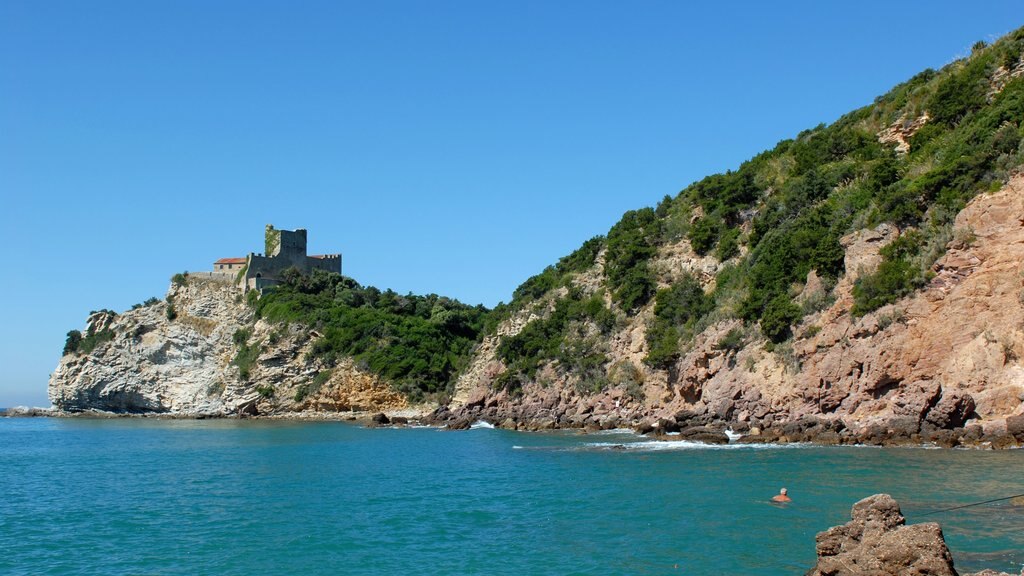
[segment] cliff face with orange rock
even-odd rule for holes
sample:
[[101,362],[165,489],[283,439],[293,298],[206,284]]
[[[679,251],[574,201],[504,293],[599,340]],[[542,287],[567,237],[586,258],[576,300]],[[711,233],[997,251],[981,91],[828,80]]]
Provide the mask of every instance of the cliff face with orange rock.
[[[516,393],[494,390],[493,381],[505,368],[495,354],[498,338],[519,331],[531,318],[520,315],[509,320],[495,336],[485,341],[457,388],[452,417],[485,418],[509,428],[539,429],[572,426],[599,428],[630,426],[655,432],[729,427],[750,432],[746,441],[807,439],[829,442],[914,442],[933,440],[946,444],[991,442],[1008,446],[1024,440],[1024,221],[1024,177],[1015,177],[1000,191],[979,196],[957,215],[948,252],[933,265],[934,276],[924,290],[858,318],[851,314],[853,281],[879,264],[878,251],[901,234],[893,225],[883,225],[844,237],[846,271],[834,289],[834,304],[801,320],[791,344],[768,352],[765,339],[750,341],[740,350],[723,350],[716,343],[740,322],[732,319],[709,326],[669,370],[654,370],[641,362],[647,350],[643,335],[650,311],[642,311],[609,338],[609,366],[628,366],[634,379],[596,395],[583,393],[554,369]],[[676,247],[659,256],[659,261],[681,270],[701,270],[709,264],[702,258],[682,256]],[[809,298],[822,287],[812,272],[800,295]],[[600,262],[578,282],[585,287],[600,272]]]

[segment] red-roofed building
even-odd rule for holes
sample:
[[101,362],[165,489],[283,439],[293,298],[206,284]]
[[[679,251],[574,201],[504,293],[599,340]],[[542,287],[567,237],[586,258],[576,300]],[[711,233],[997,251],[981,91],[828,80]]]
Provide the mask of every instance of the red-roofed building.
[[234,274],[246,266],[247,258],[222,258],[214,262],[213,271],[219,273]]

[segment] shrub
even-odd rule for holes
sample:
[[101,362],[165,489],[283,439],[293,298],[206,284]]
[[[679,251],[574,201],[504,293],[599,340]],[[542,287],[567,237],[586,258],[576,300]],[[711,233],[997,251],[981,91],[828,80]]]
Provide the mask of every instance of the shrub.
[[744,345],[744,331],[740,328],[732,328],[715,344],[714,349],[724,351],[727,353],[735,353],[742,349]]
[[633,311],[645,305],[654,294],[654,283],[647,261],[656,254],[656,242],[661,238],[660,220],[656,216],[655,211],[649,208],[645,209],[627,212],[617,224],[613,226],[608,235],[604,270],[614,298],[625,311]]
[[714,309],[714,300],[705,294],[698,280],[692,274],[684,274],[678,281],[668,288],[658,291],[654,311],[654,318],[647,331],[648,353],[644,361],[653,367],[666,368],[679,358],[679,341],[685,336],[688,341],[692,337],[693,328],[699,320]]
[[739,243],[740,229],[735,227],[725,230],[720,236],[718,245],[716,249],[716,257],[721,263],[739,254]]
[[578,334],[579,330],[572,330],[590,324],[603,334],[607,334],[614,326],[615,316],[605,305],[600,294],[585,298],[577,291],[571,291],[568,296],[557,301],[554,309],[549,316],[529,323],[517,335],[502,337],[497,349],[497,355],[508,367],[511,374],[532,378],[544,362],[558,360],[565,370],[572,371],[594,378],[603,377],[603,369],[598,370],[606,361],[594,341]]
[[721,221],[709,216],[705,216],[692,225],[689,231],[688,236],[691,246],[696,253],[703,256],[707,254],[717,243],[720,232],[722,226]]
[[854,285],[853,292],[855,302],[851,311],[853,315],[860,316],[893,302],[908,294],[917,287],[919,274],[908,261],[900,260],[883,260],[875,273],[858,278]]
[[772,299],[765,308],[760,320],[761,332],[773,342],[778,343],[787,339],[791,334],[791,325],[799,319],[801,314],[800,308],[794,304],[786,294],[779,294]]
[[323,336],[313,343],[312,354],[330,366],[343,357],[350,357],[385,379],[397,390],[416,391],[422,395],[439,393],[449,389],[458,370],[467,364],[470,351],[478,339],[489,310],[481,306],[468,306],[452,299],[436,296],[400,295],[392,291],[361,286],[352,279],[315,270],[311,275],[288,276],[283,283],[254,302],[257,317],[273,323],[295,323],[316,328]]
[[239,347],[235,357],[231,363],[238,368],[240,377],[243,381],[248,380],[251,374],[251,370],[262,351],[261,343],[257,342],[252,344],[248,341],[251,336],[251,330],[247,329],[238,329],[233,335],[233,342]]
[[67,333],[67,337],[63,351],[63,355],[66,355],[74,353],[78,351],[81,345],[82,339],[82,335],[80,331],[76,330],[72,330]]
[[171,280],[173,285],[177,287],[181,287],[186,285],[188,280],[188,272],[182,273],[177,273],[172,276]]

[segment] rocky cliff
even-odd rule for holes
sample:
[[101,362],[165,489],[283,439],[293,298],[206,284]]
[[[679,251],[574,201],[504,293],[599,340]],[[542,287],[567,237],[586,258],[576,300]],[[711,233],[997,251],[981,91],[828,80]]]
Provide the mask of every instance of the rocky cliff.
[[195,277],[172,285],[167,300],[118,315],[106,312],[91,315],[84,335],[69,338],[68,350],[50,381],[51,398],[58,409],[191,414],[284,414],[403,408],[411,397],[443,404],[428,419],[461,427],[478,418],[515,429],[632,427],[667,438],[722,440],[725,427],[746,433],[742,441],[801,441],[1013,446],[1024,442],[1024,72],[1024,27],[938,70],[925,70],[862,108],[784,141],[725,173],[708,176],[652,207],[629,211],[603,236],[596,237],[515,289],[512,302],[489,310],[437,296],[397,295],[336,276],[297,274],[258,301],[245,303],[231,287]]
[[[621,426],[676,428],[715,422],[795,441],[811,436],[819,440],[870,441],[872,436],[917,443],[925,437],[949,442],[994,441],[1012,445],[1024,439],[1020,425],[1024,411],[1024,205],[1024,177],[1018,176],[997,192],[979,196],[957,215],[947,253],[933,265],[933,279],[917,293],[858,318],[851,313],[853,280],[879,266],[879,249],[899,237],[901,232],[889,223],[845,236],[845,272],[831,292],[832,304],[803,318],[789,343],[774,347],[754,330],[746,330],[742,347],[724,347],[720,343],[730,330],[742,329],[741,321],[729,319],[709,325],[672,366],[660,371],[643,363],[649,347],[644,335],[653,311],[653,302],[609,335],[605,349],[611,387],[590,395],[551,362],[537,379],[512,392],[494,386],[506,368],[495,352],[501,338],[515,334],[547,313],[551,305],[532,308],[513,316],[480,346],[471,366],[459,380],[455,396],[456,414],[484,418],[509,427],[528,428]],[[715,265],[676,244],[661,252],[655,262],[670,283],[672,273],[692,272],[707,278]],[[599,290],[593,279],[602,274],[600,257],[594,267],[572,280],[584,292]],[[812,271],[799,291],[798,299],[820,298],[823,287]]]
[[93,313],[88,320],[85,335],[106,335],[90,350],[67,351],[49,380],[49,399],[58,410],[69,412],[96,410],[121,413],[151,413],[193,416],[259,415],[390,410],[405,408],[406,400],[373,375],[345,361],[330,369],[307,352],[320,335],[302,326],[273,325],[254,320],[252,310],[232,285],[211,279],[188,277],[171,285],[166,299],[117,314],[107,311]]

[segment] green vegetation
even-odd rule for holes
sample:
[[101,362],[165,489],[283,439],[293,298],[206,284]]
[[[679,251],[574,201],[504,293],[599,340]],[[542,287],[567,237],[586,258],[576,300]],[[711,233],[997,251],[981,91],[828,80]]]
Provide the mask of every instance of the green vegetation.
[[[655,367],[669,367],[695,335],[715,321],[737,317],[769,339],[771,349],[781,350],[803,317],[835,302],[831,290],[844,272],[844,251],[839,239],[852,232],[890,222],[903,231],[899,239],[881,251],[883,260],[876,272],[860,277],[855,284],[853,314],[865,314],[914,292],[929,281],[931,267],[953,237],[953,217],[978,193],[996,189],[1024,162],[1024,77],[994,79],[997,68],[1018,66],[1024,45],[1023,28],[991,45],[977,43],[971,55],[938,71],[927,70],[835,122],[810,129],[741,164],[737,170],[706,177],[650,208],[629,211],[612,227],[603,243],[605,283],[614,303],[607,316],[635,315],[655,302],[647,333],[649,353],[645,361]],[[545,361],[570,366],[569,353],[595,357],[601,346],[578,347],[568,326],[581,323],[580,305],[587,297],[560,299],[549,317],[529,324],[518,336],[502,338],[498,355],[513,368],[498,384],[514,387],[519,380],[533,378]],[[660,290],[651,263],[662,248],[686,238],[696,253],[731,262],[720,269],[713,292],[706,295],[689,275]],[[552,266],[517,289],[511,305],[497,312],[522,309],[571,283],[573,272],[585,269],[594,259],[586,257],[572,272]],[[880,144],[878,134],[892,126],[912,124],[920,128],[909,138],[910,152],[897,155],[894,143]],[[826,289],[794,302],[810,271],[815,271]],[[748,330],[731,333],[718,344],[728,351],[744,344]]]
[[742,349],[744,345],[744,334],[742,329],[738,328],[732,328],[715,344],[715,349],[723,351],[727,353],[735,353]]
[[173,285],[177,287],[181,287],[186,285],[188,280],[188,272],[174,274],[171,279]]
[[414,399],[420,399],[429,394],[448,393],[459,369],[466,365],[470,351],[477,341],[489,311],[481,306],[468,306],[451,299],[437,296],[400,295],[392,291],[362,286],[351,279],[318,270],[307,276],[292,270],[284,273],[284,283],[254,302],[257,316],[271,322],[303,324],[323,334],[311,352],[331,366],[343,357],[352,357],[364,368],[387,379],[400,391]]
[[231,363],[239,368],[239,373],[240,377],[243,381],[249,379],[252,368],[262,351],[262,347],[260,342],[250,343],[252,335],[251,329],[238,329],[233,335],[233,341],[239,349]]
[[[552,372],[570,376],[581,391],[592,392],[614,383],[642,396],[642,373],[633,365],[610,365],[608,341],[612,331],[630,317],[647,317],[648,366],[670,368],[702,330],[724,319],[744,322],[718,339],[714,346],[730,355],[762,337],[791,370],[801,369],[790,339],[803,318],[835,302],[832,290],[845,271],[843,236],[890,222],[901,231],[899,238],[881,250],[881,266],[854,282],[852,314],[865,315],[912,293],[930,281],[931,267],[954,238],[954,216],[977,194],[998,188],[1024,161],[1024,78],[994,77],[998,68],[1018,65],[1024,45],[1024,28],[991,45],[977,44],[971,55],[939,70],[927,70],[831,124],[808,129],[724,173],[708,176],[651,207],[626,212],[605,237],[597,236],[516,288],[511,302],[489,310],[435,295],[404,295],[362,286],[351,279],[319,271],[307,276],[289,270],[282,285],[261,295],[251,290],[245,298],[258,317],[279,324],[298,323],[322,333],[311,351],[327,368],[295,392],[296,402],[308,397],[330,378],[330,368],[344,357],[387,380],[414,400],[447,394],[482,334],[494,334],[499,323],[516,313],[538,315],[517,334],[500,338],[496,353],[508,368],[494,384],[515,394],[526,381],[540,382]],[[697,254],[722,262],[713,283],[655,263],[659,253],[685,240]],[[236,333],[237,354],[233,362],[245,380],[262,347],[247,330]],[[83,334],[69,331],[64,353],[87,352],[114,334]],[[880,144],[878,135],[889,127],[917,127],[909,139],[909,152],[897,154],[894,143]],[[796,300],[812,270],[824,286]],[[280,232],[268,228],[265,253],[271,254],[280,243]],[[595,288],[598,258],[603,253],[603,284]],[[188,283],[185,272],[171,278],[176,287]],[[173,299],[168,299],[168,319],[176,317]],[[817,325],[804,328],[804,338],[821,329]]]
[[530,379],[535,377],[538,369],[544,362],[557,361],[561,369],[576,376],[587,385],[598,389],[604,384],[605,374],[604,367],[608,361],[602,349],[598,335],[607,335],[615,325],[615,315],[605,304],[601,294],[584,297],[582,291],[577,288],[570,288],[567,295],[555,301],[553,311],[544,318],[529,323],[517,335],[502,338],[496,353],[509,368],[505,375],[496,385],[512,389],[524,377]]
[[265,256],[271,256],[280,245],[281,239],[281,232],[270,227],[268,227],[265,232]]
[[152,297],[147,299],[143,302],[132,305],[131,309],[133,310],[140,309],[144,307],[148,307],[159,303],[159,299]]
[[648,328],[646,336],[649,349],[645,362],[655,367],[667,367],[678,359],[680,354],[680,340],[688,341],[693,338],[697,322],[714,309],[714,300],[705,294],[699,282],[692,275],[686,274],[671,287],[658,291],[654,311],[654,321]]
[[647,303],[654,295],[656,287],[647,263],[654,256],[661,233],[661,221],[654,210],[646,208],[628,212],[623,217],[608,233],[605,272],[614,299],[625,311],[633,312]]
[[77,330],[72,330],[68,332],[63,352],[63,356],[74,353],[85,354],[89,354],[97,347],[101,344],[110,341],[114,338],[115,334],[112,330],[108,328],[98,331],[91,327],[84,336]]

